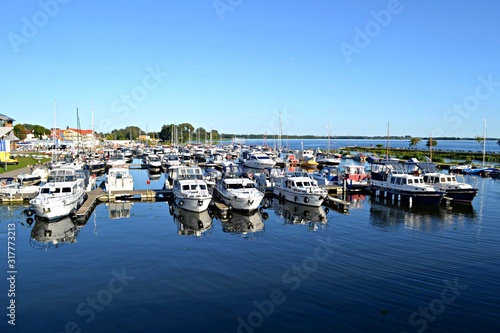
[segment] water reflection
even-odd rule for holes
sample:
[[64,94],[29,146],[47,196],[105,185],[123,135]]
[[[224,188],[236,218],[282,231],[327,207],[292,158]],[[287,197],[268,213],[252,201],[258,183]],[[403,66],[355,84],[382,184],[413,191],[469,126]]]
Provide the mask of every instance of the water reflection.
[[178,228],[177,233],[184,236],[191,236],[193,235],[197,237],[205,236],[210,233],[206,232],[212,228],[213,213],[206,210],[199,212],[188,211],[174,205],[171,205],[169,210]]
[[263,212],[262,214],[258,211],[248,214],[244,212],[234,211],[229,211],[226,219],[221,219],[221,223],[223,232],[236,234],[245,238],[254,238],[259,236],[264,233],[264,225],[263,218],[267,218],[267,213]]
[[470,220],[474,219],[476,214],[472,206],[464,205],[458,205],[449,207],[429,205],[430,206],[421,206],[417,205],[412,207],[405,205],[400,205],[394,204],[389,200],[381,198],[372,198],[370,209],[370,224],[389,232],[392,228],[402,226],[406,228],[417,230],[431,232],[442,230],[456,223],[462,223],[466,220]]
[[76,243],[78,234],[80,230],[85,224],[80,224],[68,217],[66,217],[59,220],[48,222],[45,220],[38,218],[35,219],[35,223],[31,231],[30,240],[30,245],[34,248],[44,249],[53,248],[57,248],[65,244],[69,244]]
[[130,217],[131,209],[133,205],[133,203],[128,201],[117,201],[115,202],[111,202],[106,204],[108,208],[109,214],[110,219],[115,219],[128,218]]
[[273,208],[276,216],[283,220],[285,224],[302,225],[307,225],[309,230],[315,231],[321,226],[326,224],[328,220],[327,215],[327,211],[322,206],[318,207],[307,206],[298,204],[284,200],[280,200],[274,197],[273,202]]

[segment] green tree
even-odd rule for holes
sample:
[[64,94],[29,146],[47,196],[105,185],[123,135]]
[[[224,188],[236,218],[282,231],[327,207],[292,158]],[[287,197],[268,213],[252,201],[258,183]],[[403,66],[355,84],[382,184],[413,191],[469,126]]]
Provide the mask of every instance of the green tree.
[[426,143],[427,148],[428,147],[431,147],[432,144],[432,148],[433,147],[437,145],[437,141],[431,138],[429,138]]
[[16,124],[14,127],[14,135],[18,137],[21,141],[22,140],[26,139],[26,129],[24,125],[22,124]]
[[410,138],[410,142],[409,144],[410,148],[416,147],[420,142],[421,140],[421,138]]

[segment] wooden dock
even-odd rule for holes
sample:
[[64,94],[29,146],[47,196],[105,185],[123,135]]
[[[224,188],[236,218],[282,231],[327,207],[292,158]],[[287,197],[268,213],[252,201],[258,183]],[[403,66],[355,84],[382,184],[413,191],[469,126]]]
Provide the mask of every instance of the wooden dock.
[[97,204],[101,202],[113,202],[121,200],[136,201],[166,201],[173,196],[171,190],[156,189],[152,190],[139,190],[106,192],[100,188],[94,190],[87,193],[87,198],[76,213],[77,220],[86,220],[92,212]]

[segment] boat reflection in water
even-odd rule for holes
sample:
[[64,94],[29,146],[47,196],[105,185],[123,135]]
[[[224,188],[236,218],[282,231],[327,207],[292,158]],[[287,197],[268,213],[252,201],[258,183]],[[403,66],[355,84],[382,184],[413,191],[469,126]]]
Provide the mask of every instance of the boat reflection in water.
[[402,227],[422,231],[432,232],[442,230],[449,227],[463,224],[465,220],[470,220],[474,218],[476,214],[472,206],[461,205],[453,206],[448,209],[442,206],[425,206],[421,207],[417,205],[412,207],[405,205],[400,205],[387,199],[372,197],[370,205],[370,224],[376,227],[384,229],[388,231],[397,227]]
[[288,201],[275,198],[273,200],[273,207],[276,215],[282,218],[285,224],[302,225],[307,225],[309,230],[313,231],[317,230],[328,222],[327,214],[330,210],[321,206],[317,207],[298,204]]
[[173,217],[174,221],[177,225],[178,229],[177,234],[185,236],[193,236],[200,237],[209,235],[208,231],[212,228],[213,213],[207,209],[201,212],[188,211],[175,205],[169,205],[169,212]]
[[226,218],[221,219],[220,218],[223,232],[235,234],[244,238],[253,239],[260,236],[264,233],[264,224],[263,219],[268,219],[268,212],[263,212],[261,213],[257,210],[249,213],[240,211],[228,211]]
[[105,204],[108,208],[109,214],[110,219],[115,219],[128,218],[130,217],[131,209],[133,205],[133,203],[128,201],[115,201],[117,202],[112,202]]
[[33,248],[45,249],[52,248],[57,248],[68,243],[76,243],[78,234],[80,230],[85,224],[80,224],[68,217],[65,217],[59,220],[52,221],[48,222],[49,221],[37,217],[31,232],[30,239],[30,243]]

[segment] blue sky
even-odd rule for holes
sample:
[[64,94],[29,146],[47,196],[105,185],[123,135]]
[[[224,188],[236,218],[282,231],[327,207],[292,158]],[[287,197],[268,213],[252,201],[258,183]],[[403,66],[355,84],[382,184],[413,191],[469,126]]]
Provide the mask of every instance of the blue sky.
[[81,128],[92,128],[92,101],[94,105],[94,127],[99,133],[129,126],[139,126],[144,130],[159,131],[163,124],[184,123],[228,133],[278,135],[280,113],[283,134],[327,135],[329,125],[332,135],[386,135],[389,122],[391,135],[432,136],[483,136],[483,119],[487,119],[487,137],[500,137],[499,119],[500,101],[500,2],[495,0],[478,1],[395,1],[296,0],[292,1],[236,0],[103,1],[53,0],[30,1],[4,0],[0,4],[0,112],[14,118],[17,123],[33,123],[52,128],[55,99],[57,107],[57,127],[77,127],[77,107]]

